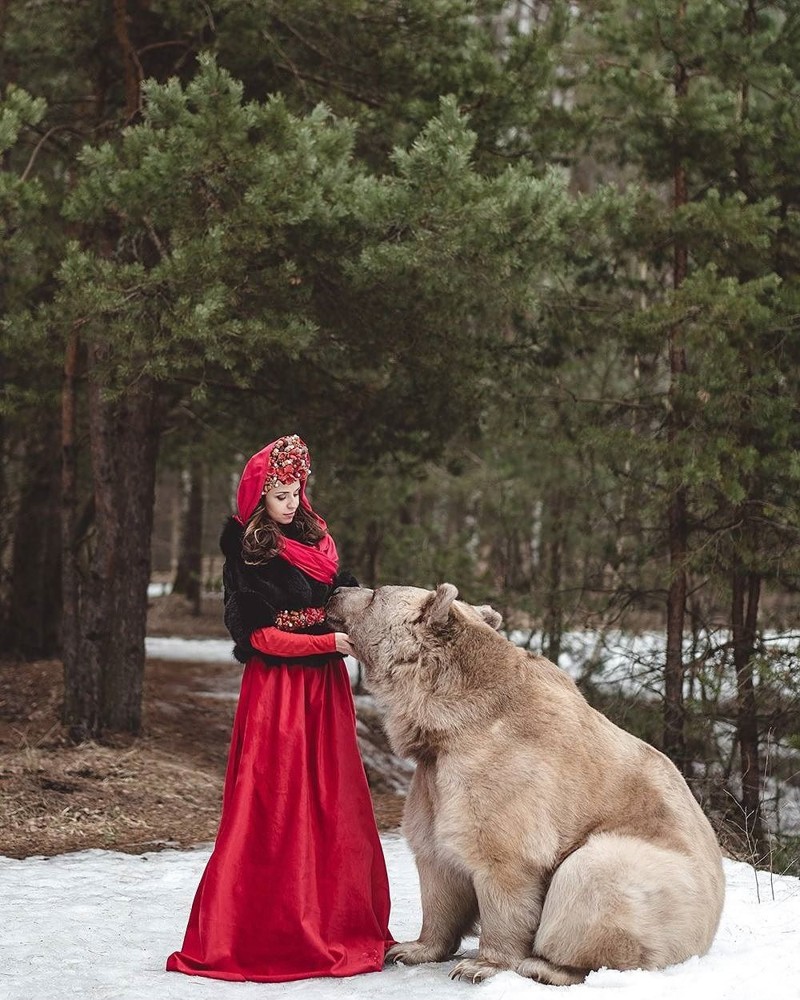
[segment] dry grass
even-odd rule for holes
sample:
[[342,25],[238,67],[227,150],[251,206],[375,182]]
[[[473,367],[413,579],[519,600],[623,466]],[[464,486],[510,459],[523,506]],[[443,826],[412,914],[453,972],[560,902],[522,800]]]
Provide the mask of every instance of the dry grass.
[[[148,663],[145,694],[145,723],[142,737],[107,746],[93,743],[70,746],[59,720],[62,691],[61,664],[53,660],[33,663],[3,663],[0,672],[0,853],[15,857],[97,847],[134,851],[165,845],[184,845],[214,838],[233,702],[219,702],[198,697],[198,689],[214,682],[215,664],[199,670],[197,664]],[[205,729],[208,740],[197,740],[198,727]]]
[[133,851],[212,838],[217,818],[218,779],[196,768],[190,769],[175,763],[168,754],[144,743],[123,751],[90,743],[73,749],[23,746],[16,752],[3,748],[3,784],[5,792],[0,810],[3,833],[0,839],[0,853],[20,857],[33,853],[49,854],[86,847],[105,847]]

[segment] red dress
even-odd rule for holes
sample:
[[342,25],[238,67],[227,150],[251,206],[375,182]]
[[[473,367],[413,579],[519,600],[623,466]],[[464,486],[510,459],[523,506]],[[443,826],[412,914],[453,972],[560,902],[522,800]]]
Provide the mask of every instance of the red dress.
[[[167,970],[221,979],[275,982],[326,976],[342,977],[382,969],[385,951],[393,942],[388,930],[389,904],[388,880],[365,773],[357,745],[355,714],[347,669],[341,656],[333,652],[324,666],[294,664],[268,665],[254,657],[246,664],[234,723],[223,797],[222,816],[214,849],[196,892],[182,949],[168,958]],[[333,647],[333,635],[302,637]]]

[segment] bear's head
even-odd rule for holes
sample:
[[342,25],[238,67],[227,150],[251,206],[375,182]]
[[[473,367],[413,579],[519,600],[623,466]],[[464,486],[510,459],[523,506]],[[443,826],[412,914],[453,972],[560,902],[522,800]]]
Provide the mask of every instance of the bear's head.
[[406,669],[420,666],[427,653],[433,653],[449,645],[463,631],[472,627],[499,629],[503,618],[490,606],[475,606],[456,600],[458,592],[453,584],[443,583],[434,591],[404,586],[383,586],[373,590],[365,588],[338,588],[327,605],[327,617],[333,627],[347,632],[360,661],[364,664],[367,684],[376,694]]

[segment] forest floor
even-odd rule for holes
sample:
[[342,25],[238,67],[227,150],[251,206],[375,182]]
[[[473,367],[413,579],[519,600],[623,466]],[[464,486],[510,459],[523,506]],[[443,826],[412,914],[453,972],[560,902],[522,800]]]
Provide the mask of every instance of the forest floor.
[[[166,847],[185,847],[214,840],[219,817],[223,779],[241,669],[237,664],[148,659],[145,674],[143,727],[140,737],[71,746],[60,720],[63,691],[62,665],[56,660],[26,662],[0,661],[0,855],[17,858],[95,848],[138,853]],[[397,791],[394,775],[384,774],[369,762],[388,758],[386,741],[376,714],[359,707],[359,739],[374,746],[376,754],[364,754],[379,828],[385,832],[399,827],[404,799]],[[147,634],[200,638],[223,637],[219,600],[208,600],[200,617],[192,616],[180,598],[163,597],[152,600]]]

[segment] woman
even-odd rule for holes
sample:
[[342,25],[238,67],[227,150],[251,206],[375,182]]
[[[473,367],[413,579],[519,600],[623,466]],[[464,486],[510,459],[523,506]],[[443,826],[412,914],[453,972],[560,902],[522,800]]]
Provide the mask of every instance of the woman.
[[311,464],[307,447],[296,434],[274,440],[247,462],[237,492],[238,514],[223,528],[225,622],[235,642],[234,656],[246,663],[234,723],[224,789],[221,821],[214,849],[195,895],[182,950],[169,956],[167,970],[228,980],[275,982],[323,976],[345,976],[382,969],[385,949],[390,946],[388,880],[366,780],[356,741],[355,716],[348,674],[342,655],[353,651],[345,634],[332,632],[325,620],[324,607],[333,587],[356,583],[339,575],[336,548],[323,520],[313,511],[304,491]]

